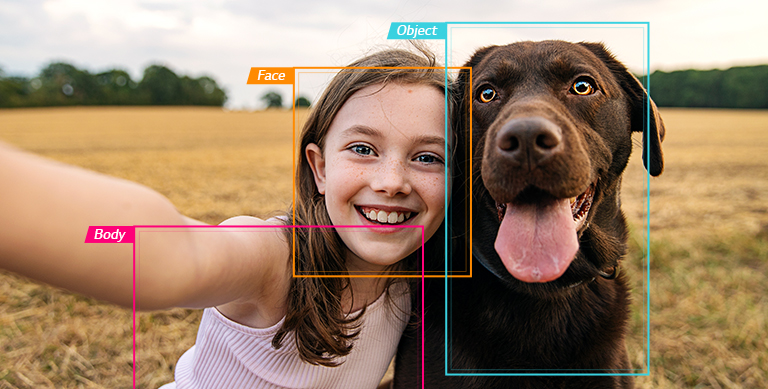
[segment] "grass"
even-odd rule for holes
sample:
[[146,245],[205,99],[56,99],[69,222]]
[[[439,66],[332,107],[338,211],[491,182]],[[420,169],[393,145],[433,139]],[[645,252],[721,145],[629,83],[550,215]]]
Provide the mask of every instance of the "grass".
[[[632,365],[650,371],[650,376],[635,379],[639,388],[766,388],[768,379],[768,207],[768,111],[746,111],[664,109],[662,113],[668,131],[664,145],[666,172],[651,181],[650,285],[644,283],[646,250],[646,177],[637,151],[625,173],[622,194],[623,207],[631,225],[630,253],[624,264],[635,286],[632,320],[627,341]],[[238,214],[264,215],[289,206],[291,187],[291,114],[279,111],[246,113],[204,108],[60,108],[0,110],[0,139],[46,157],[142,183],[166,195],[185,215],[214,224]],[[0,388],[129,388],[132,381],[131,312],[4,273],[0,275]],[[139,315],[139,388],[155,388],[172,380],[172,370],[181,354],[193,344],[201,311],[178,309]],[[651,365],[647,365],[644,290],[650,287]]]
[[[637,378],[636,385],[643,388],[768,388],[768,342],[764,336],[768,331],[768,164],[768,112],[760,111],[666,109],[661,112],[668,130],[664,146],[666,170],[662,176],[650,179],[651,207],[650,228],[650,311],[651,337],[650,376]],[[626,172],[623,187],[623,207],[634,229],[631,241],[631,252],[626,264],[638,290],[645,273],[646,227],[645,175],[636,154]],[[635,350],[643,350],[645,325],[636,319],[632,324],[628,345],[635,366],[645,366],[646,355]],[[645,318],[636,311],[635,319]],[[635,308],[643,306],[635,300]]]

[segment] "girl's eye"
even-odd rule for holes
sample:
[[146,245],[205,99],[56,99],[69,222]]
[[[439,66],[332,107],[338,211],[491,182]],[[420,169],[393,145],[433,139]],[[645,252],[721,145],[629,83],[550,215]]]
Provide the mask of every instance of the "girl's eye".
[[570,92],[577,95],[590,95],[594,93],[596,89],[590,81],[584,80],[576,80],[571,87]]
[[429,164],[433,164],[437,163],[442,164],[443,160],[440,158],[434,155],[430,154],[423,154],[416,157],[415,160],[422,163]]
[[497,94],[495,90],[494,89],[490,87],[486,87],[480,92],[479,99],[484,103],[488,103],[492,101],[496,98]]
[[369,155],[373,154],[373,150],[369,147],[364,145],[354,145],[350,148],[354,153],[362,155]]

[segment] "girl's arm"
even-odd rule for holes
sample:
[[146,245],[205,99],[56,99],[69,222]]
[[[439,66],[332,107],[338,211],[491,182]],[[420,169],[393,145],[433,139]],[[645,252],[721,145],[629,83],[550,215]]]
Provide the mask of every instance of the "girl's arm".
[[[125,306],[132,306],[133,271],[132,244],[84,244],[88,226],[101,225],[125,226],[140,225],[180,225],[203,224],[180,215],[168,200],[160,194],[138,184],[51,161],[16,150],[0,143],[0,267],[51,284]],[[289,251],[280,229],[219,230],[182,228],[173,231],[142,232],[137,265],[140,309],[155,309],[175,306],[200,307],[216,305],[262,293],[268,286],[264,283],[285,272]],[[251,217],[254,223],[268,223]]]

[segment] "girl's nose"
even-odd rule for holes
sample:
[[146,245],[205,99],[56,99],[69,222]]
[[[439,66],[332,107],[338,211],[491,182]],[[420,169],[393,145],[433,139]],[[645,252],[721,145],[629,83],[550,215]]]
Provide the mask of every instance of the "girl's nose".
[[389,196],[394,196],[398,194],[410,194],[412,190],[408,175],[407,169],[403,162],[394,160],[387,160],[382,163],[374,173],[371,182],[371,188],[377,192],[382,192]]

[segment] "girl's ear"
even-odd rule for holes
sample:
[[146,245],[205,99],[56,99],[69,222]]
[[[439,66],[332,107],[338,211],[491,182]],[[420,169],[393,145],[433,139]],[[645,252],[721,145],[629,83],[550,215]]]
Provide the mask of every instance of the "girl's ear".
[[325,183],[326,179],[325,172],[325,162],[320,147],[313,143],[309,143],[306,147],[305,151],[308,162],[312,170],[318,191],[321,195],[325,195]]

